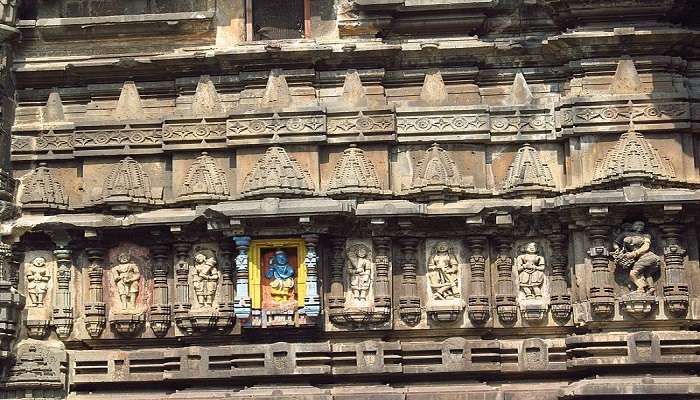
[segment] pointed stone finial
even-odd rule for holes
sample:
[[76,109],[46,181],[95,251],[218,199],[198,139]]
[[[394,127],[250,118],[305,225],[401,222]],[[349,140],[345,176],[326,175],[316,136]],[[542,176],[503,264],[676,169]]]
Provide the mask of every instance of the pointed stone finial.
[[448,93],[442,77],[441,72],[437,69],[431,69],[426,73],[420,95],[421,101],[430,106],[437,106],[442,105],[448,102]]
[[262,100],[261,98],[260,106],[264,108],[285,108],[292,104],[292,98],[290,90],[285,77],[282,73],[282,69],[273,69],[269,75],[267,84]]
[[132,119],[144,119],[145,116],[138,89],[133,81],[128,81],[123,84],[117,106],[114,113],[114,117],[121,120]]
[[192,106],[192,113],[196,116],[206,116],[206,115],[222,113],[223,109],[219,96],[214,84],[208,75],[204,75],[200,77],[194,96]]
[[343,102],[354,107],[366,107],[368,103],[367,97],[358,72],[353,69],[347,72],[344,83],[342,98]]
[[520,106],[529,105],[532,101],[533,97],[530,89],[522,73],[518,72],[515,77],[513,83],[511,87],[511,92],[509,98],[508,105],[515,106]]
[[62,101],[59,92],[55,89],[50,92],[44,111],[44,122],[48,123],[65,121],[65,118]]
[[618,61],[616,71],[610,86],[610,94],[630,94],[639,93],[642,87],[642,83],[632,59],[623,59]]
[[556,187],[550,170],[546,163],[542,162],[536,149],[528,144],[524,144],[518,151],[513,161],[508,170],[505,178],[502,184],[502,190],[507,193],[512,192],[517,192],[550,191]]

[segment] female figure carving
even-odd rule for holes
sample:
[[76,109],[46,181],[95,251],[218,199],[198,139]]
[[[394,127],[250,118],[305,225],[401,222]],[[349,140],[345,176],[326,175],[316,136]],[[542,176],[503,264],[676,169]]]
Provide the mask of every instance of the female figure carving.
[[369,251],[366,246],[362,245],[354,247],[354,252],[348,254],[348,271],[350,278],[350,286],[352,293],[352,297],[357,301],[361,302],[366,301],[370,290],[372,278],[372,264],[368,257],[369,255]]
[[198,252],[195,256],[195,260],[193,280],[193,285],[197,301],[200,307],[212,307],[216,292],[220,273],[216,267],[216,261],[214,257],[207,258],[204,254]]
[[542,299],[542,288],[545,278],[545,258],[538,254],[538,246],[536,242],[531,242],[526,245],[523,253],[516,258],[516,265],[518,273],[519,285],[520,291],[525,295],[526,299]]
[[636,292],[641,293],[654,294],[653,281],[653,275],[659,271],[660,257],[651,251],[651,236],[645,232],[645,223],[641,221],[636,221],[630,225],[628,224],[623,225],[624,229],[616,238],[613,245],[614,249],[613,254],[613,258],[616,264],[621,267],[626,269],[630,269],[629,276],[630,283],[635,286]]
[[439,242],[434,250],[434,254],[431,258],[428,267],[427,279],[435,300],[440,300],[454,299],[460,297],[458,281],[459,279],[459,264],[456,258],[451,252],[447,242]]
[[138,266],[132,262],[128,253],[121,253],[118,257],[119,264],[114,267],[114,279],[120,299],[121,305],[123,310],[131,309],[135,308],[136,299],[139,292],[138,282],[141,276]]

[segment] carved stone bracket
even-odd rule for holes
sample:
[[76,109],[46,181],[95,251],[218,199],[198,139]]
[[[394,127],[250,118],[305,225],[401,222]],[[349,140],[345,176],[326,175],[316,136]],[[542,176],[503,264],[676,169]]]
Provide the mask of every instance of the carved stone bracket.
[[681,238],[684,232],[684,227],[679,224],[668,223],[661,226],[665,242],[664,251],[665,271],[666,281],[663,289],[663,293],[667,309],[670,314],[675,317],[681,317],[686,315],[688,311],[689,301],[689,287],[685,269],[685,260],[686,250],[682,247]]
[[71,250],[64,248],[60,248],[53,251],[57,262],[57,292],[54,301],[54,305],[52,323],[59,338],[64,339],[68,338],[72,330],[74,322],[73,317],[73,306],[71,300],[70,286],[71,282],[71,269],[72,265],[71,256]]
[[497,271],[496,298],[496,303],[497,313],[501,321],[506,324],[512,324],[516,322],[518,313],[517,310],[516,296],[513,278],[513,260],[511,256],[512,247],[510,238],[496,238],[496,244],[497,256],[494,263]]
[[572,309],[571,300],[571,296],[567,286],[567,238],[565,234],[556,233],[548,236],[552,253],[550,261],[551,268],[550,305],[553,318],[561,321],[567,321],[570,317]]
[[612,316],[614,312],[615,303],[614,296],[614,290],[611,283],[612,279],[610,268],[610,254],[607,244],[607,239],[609,228],[607,225],[598,224],[587,227],[586,232],[591,242],[591,246],[588,251],[592,266],[591,283],[589,291],[589,299],[592,313],[594,317],[601,318],[608,318]]
[[490,306],[489,297],[486,292],[485,269],[486,271],[486,258],[484,254],[485,238],[481,237],[470,237],[466,240],[470,253],[469,262],[471,274],[471,292],[468,298],[468,315],[471,321],[477,325],[481,325],[490,319]]
[[87,270],[87,274],[89,281],[88,302],[84,303],[85,326],[88,333],[92,338],[98,338],[102,333],[106,324],[106,306],[103,297],[103,277],[104,271],[103,267],[104,259],[104,249],[100,248],[88,248],[86,251],[90,264]]
[[319,274],[318,264],[319,262],[319,258],[317,254],[317,248],[319,237],[317,234],[307,234],[302,236],[304,240],[306,248],[306,256],[304,262],[307,271],[306,282],[306,295],[304,301],[304,307],[303,312],[309,317],[316,317],[320,315]]
[[249,267],[248,250],[251,238],[247,236],[237,236],[233,238],[238,252],[235,260],[236,270],[236,284],[235,303],[234,308],[236,317],[240,320],[250,319],[252,306],[249,291]]
[[169,268],[168,264],[170,256],[170,250],[168,245],[156,245],[150,248],[153,264],[153,279],[154,283],[153,292],[153,297],[154,301],[150,311],[150,328],[157,337],[162,337],[166,335],[171,325],[172,315],[172,307],[169,300],[169,290],[167,277]]
[[414,238],[401,238],[399,241],[402,257],[402,261],[401,266],[402,270],[401,291],[399,298],[399,311],[401,319],[408,325],[415,325],[421,320],[421,300],[418,294],[416,278],[417,260],[416,256],[418,239]]

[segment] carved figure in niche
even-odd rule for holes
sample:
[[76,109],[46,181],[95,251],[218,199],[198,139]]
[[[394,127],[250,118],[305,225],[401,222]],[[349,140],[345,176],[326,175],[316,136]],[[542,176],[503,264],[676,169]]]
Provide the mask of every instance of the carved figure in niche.
[[216,261],[214,257],[207,258],[204,254],[199,253],[195,255],[195,260],[193,281],[193,285],[197,301],[200,307],[212,307],[214,300],[220,275],[218,270],[216,267]]
[[46,264],[46,260],[42,257],[37,257],[32,262],[25,274],[27,282],[27,292],[29,296],[31,304],[31,307],[42,307],[48,290],[48,283],[51,277]]
[[270,285],[271,290],[270,291],[271,297],[278,302],[285,302],[290,300],[294,286],[294,269],[289,263],[287,253],[282,250],[277,250],[274,255],[269,261],[269,266],[265,276],[271,280]]
[[427,277],[434,299],[439,300],[446,300],[460,298],[458,279],[459,264],[447,242],[439,242],[434,248],[433,253],[428,266],[428,272]]
[[641,221],[636,221],[630,224],[623,224],[622,231],[615,239],[613,246],[614,250],[612,255],[617,266],[625,269],[629,269],[629,279],[631,284],[635,286],[637,292],[650,294],[654,293],[653,282],[654,284],[653,276],[659,271],[660,257],[651,251],[651,235],[645,232],[645,223]]
[[545,258],[538,254],[538,245],[534,242],[530,242],[524,248],[522,252],[516,259],[516,265],[518,273],[519,285],[520,291],[525,295],[526,299],[542,299],[542,289],[545,279]]
[[114,267],[114,271],[115,275],[114,279],[120,299],[121,305],[123,310],[134,309],[139,291],[138,283],[141,276],[140,271],[137,265],[131,261],[130,255],[126,253],[121,253],[118,257],[119,264]]
[[352,292],[352,296],[356,301],[361,302],[367,301],[372,279],[372,264],[369,258],[369,249],[363,245],[358,245],[348,249],[348,271],[350,279],[350,287]]

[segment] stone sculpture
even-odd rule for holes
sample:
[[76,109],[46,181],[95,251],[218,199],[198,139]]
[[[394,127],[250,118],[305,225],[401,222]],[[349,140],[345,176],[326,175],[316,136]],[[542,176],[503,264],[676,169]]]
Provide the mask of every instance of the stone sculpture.
[[42,307],[44,304],[45,298],[48,291],[49,283],[51,276],[46,265],[46,260],[42,257],[37,257],[32,262],[25,272],[27,283],[27,292],[29,296],[31,307]]
[[366,302],[368,297],[372,282],[372,263],[370,259],[370,251],[365,245],[358,245],[349,249],[347,256],[349,280],[353,299],[358,302]]
[[195,255],[194,273],[192,281],[197,301],[200,307],[212,307],[216,293],[220,274],[216,266],[216,261],[214,257],[207,258],[202,252]]
[[135,309],[137,299],[139,292],[139,285],[138,285],[141,275],[139,268],[136,264],[131,261],[131,257],[126,253],[121,253],[118,257],[118,263],[114,268],[114,280],[120,300],[122,311],[131,310]]
[[545,279],[545,258],[538,254],[538,245],[534,242],[530,242],[524,248],[522,253],[515,259],[518,276],[519,287],[526,299],[542,299],[542,289]]
[[459,290],[459,265],[447,242],[440,242],[435,247],[433,251],[434,254],[429,261],[427,278],[434,300],[448,300],[462,297]]
[[270,293],[274,301],[279,302],[285,302],[289,301],[292,295],[295,284],[294,279],[295,273],[293,267],[289,264],[287,252],[281,250],[277,250],[272,258],[270,258],[268,269],[266,273],[266,277],[271,280],[269,284],[270,286]]
[[654,275],[659,272],[660,264],[660,257],[654,253],[651,249],[652,242],[649,234],[645,232],[645,223],[641,221],[636,221],[630,224],[623,224],[622,230],[616,237],[613,244],[613,251],[612,256],[617,266],[629,271],[629,284],[639,293],[654,294]]

